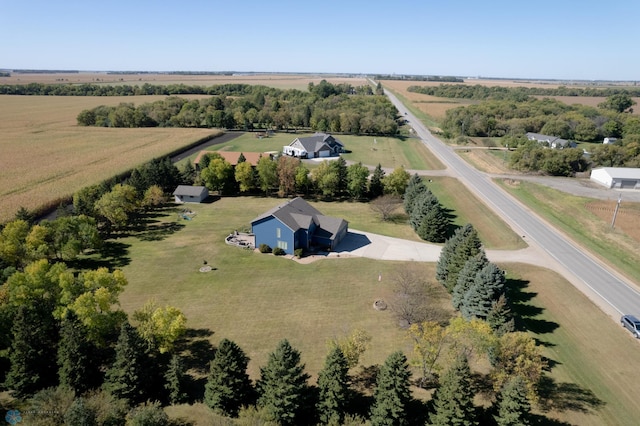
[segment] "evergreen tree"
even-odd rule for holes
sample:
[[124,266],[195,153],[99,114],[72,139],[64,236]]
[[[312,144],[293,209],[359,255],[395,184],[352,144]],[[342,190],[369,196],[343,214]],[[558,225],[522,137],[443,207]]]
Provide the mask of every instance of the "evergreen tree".
[[149,356],[146,343],[140,336],[135,328],[126,321],[122,324],[119,337],[115,349],[115,360],[112,366],[107,370],[104,385],[105,390],[117,398],[123,399],[127,400],[130,404],[137,404],[146,400],[148,395],[147,384],[151,375],[149,364]]
[[369,185],[369,197],[373,199],[383,195],[384,191],[384,187],[383,180],[385,176],[385,173],[380,164],[378,164],[373,173],[370,180]]
[[426,241],[437,243],[445,242],[450,224],[450,220],[442,206],[438,202],[422,219],[421,223],[416,231],[419,237]]
[[424,183],[423,179],[417,174],[412,175],[407,185],[404,196],[404,208],[406,213],[411,216],[413,208],[413,204],[415,200],[418,196],[424,192],[428,191],[430,192]]
[[498,300],[493,302],[492,307],[486,319],[487,322],[496,335],[500,337],[506,333],[513,332],[515,329],[515,320],[509,307],[509,303],[506,294],[501,294]]
[[410,378],[411,374],[409,370],[406,356],[402,352],[398,351],[392,354],[387,358],[378,375],[374,395],[374,401],[371,411],[371,424],[375,426],[380,425],[403,425],[407,424],[407,415],[406,411],[411,399],[410,386]]
[[459,272],[456,284],[453,289],[452,294],[452,304],[455,309],[459,310],[462,304],[465,295],[471,286],[474,284],[476,276],[489,262],[483,250],[479,254],[468,259],[463,267]]
[[166,372],[164,376],[165,380],[165,388],[168,392],[168,399],[171,404],[179,404],[184,402],[187,396],[184,390],[185,386],[186,376],[180,355],[174,354],[171,359]]
[[236,343],[224,338],[220,343],[213,359],[210,364],[210,369],[205,388],[205,405],[228,416],[237,416],[240,407],[250,403],[253,395],[252,384],[246,371],[249,359],[241,348]]
[[61,385],[74,391],[76,395],[81,395],[90,389],[99,385],[99,372],[95,357],[95,348],[88,338],[85,328],[73,311],[69,311],[63,319],[61,325],[59,346],[57,355],[59,380]]
[[451,293],[457,281],[458,274],[468,259],[478,254],[482,249],[482,245],[478,237],[477,232],[471,224],[467,224],[461,228],[457,229],[453,236],[446,242],[442,250],[436,269],[436,279]]
[[346,402],[348,395],[348,371],[349,369],[345,355],[338,346],[334,346],[325,360],[325,364],[323,369],[318,375],[319,401],[317,407],[320,417],[321,423],[326,424],[337,425],[342,424]]
[[11,392],[13,397],[22,398],[31,395],[41,389],[57,385],[55,365],[58,335],[58,331],[54,324],[51,311],[41,304],[28,307],[24,305],[18,307],[17,312],[13,320],[12,332],[13,338],[9,354],[10,368],[6,376],[5,385]]
[[186,163],[185,163],[180,171],[180,181],[182,184],[193,185],[197,176],[197,172],[193,164],[189,158]]
[[464,317],[468,319],[475,317],[482,319],[486,319],[492,308],[493,304],[504,292],[505,277],[502,270],[492,263],[488,263],[476,276],[473,284],[466,293],[460,306],[460,310]]
[[476,412],[473,402],[474,395],[471,386],[471,373],[466,355],[461,354],[457,358],[454,364],[442,377],[440,386],[434,394],[433,398],[434,412],[430,413],[429,418],[429,424],[433,426],[477,425]]
[[527,426],[531,424],[531,418],[530,411],[531,407],[527,395],[527,390],[524,380],[519,376],[515,376],[508,381],[502,389],[498,401],[498,413],[494,417],[498,426]]
[[270,354],[267,365],[261,369],[261,377],[258,383],[258,390],[259,394],[258,407],[264,410],[272,420],[284,425],[293,424],[302,407],[307,389],[307,381],[309,377],[304,371],[304,365],[300,365],[300,353],[291,346],[286,339],[281,341],[275,351]]
[[409,218],[409,223],[416,232],[422,222],[423,217],[429,213],[436,205],[439,205],[439,201],[432,192],[425,187],[425,189],[414,197],[411,208],[411,212]]
[[245,162],[246,162],[246,158],[242,152],[241,152],[238,158],[237,163],[238,164]]

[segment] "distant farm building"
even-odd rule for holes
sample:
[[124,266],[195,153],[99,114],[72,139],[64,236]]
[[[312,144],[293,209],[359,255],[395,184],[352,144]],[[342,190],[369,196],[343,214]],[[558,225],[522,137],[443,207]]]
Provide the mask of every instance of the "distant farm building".
[[590,179],[595,182],[608,188],[625,189],[640,189],[640,168],[603,167],[591,170]]
[[603,141],[603,144],[612,144],[616,143],[617,139],[618,138],[612,137],[605,137]]
[[294,254],[295,250],[300,248],[308,250],[314,247],[333,250],[347,234],[348,223],[342,219],[323,215],[302,198],[297,197],[270,210],[257,217],[251,222],[252,232],[255,236],[255,247],[266,244],[272,248],[280,247],[288,254]]
[[200,203],[207,199],[209,195],[209,192],[207,188],[203,186],[199,186],[179,185],[173,193],[174,197],[174,201],[177,203]]
[[311,158],[328,157],[338,155],[344,151],[344,144],[331,135],[323,133],[315,133],[314,135],[307,137],[297,138],[290,144],[283,147],[283,153],[286,155],[302,158]]
[[208,151],[204,150],[200,151],[193,163],[197,170],[204,156],[214,154],[218,154],[229,163],[233,166],[237,166],[241,153],[245,158],[246,162],[247,162],[253,166],[256,166],[259,160],[263,156],[269,156],[269,153],[251,152],[243,152],[221,151]]
[[573,148],[577,146],[575,142],[562,139],[558,137],[528,132],[526,135],[527,139],[530,140],[545,144],[554,149]]

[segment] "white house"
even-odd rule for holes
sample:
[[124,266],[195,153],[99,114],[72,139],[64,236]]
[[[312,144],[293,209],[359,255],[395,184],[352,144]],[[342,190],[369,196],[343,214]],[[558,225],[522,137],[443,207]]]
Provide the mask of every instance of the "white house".
[[612,144],[616,143],[617,139],[618,138],[612,137],[605,137],[603,143],[604,144]]
[[574,148],[577,146],[575,142],[566,140],[558,137],[529,132],[525,134],[528,140],[538,141],[538,143],[542,143],[554,149]]
[[640,168],[607,167],[600,168],[594,169],[591,171],[590,180],[595,182],[608,188],[625,189],[640,189]]
[[331,135],[323,133],[316,133],[309,137],[296,138],[291,144],[283,147],[283,154],[303,158],[309,158],[328,157],[336,155],[344,151],[344,145],[339,140]]
[[199,186],[179,185],[173,193],[175,202],[178,203],[201,203],[209,196],[209,192],[207,188],[203,186]]

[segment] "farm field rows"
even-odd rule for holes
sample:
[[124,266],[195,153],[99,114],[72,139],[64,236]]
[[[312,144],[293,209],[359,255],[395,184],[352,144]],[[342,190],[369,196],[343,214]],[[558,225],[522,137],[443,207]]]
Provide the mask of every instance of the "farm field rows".
[[42,96],[0,96],[0,133],[2,137],[0,141],[0,200],[0,222],[10,219],[20,207],[34,209],[44,204],[67,197],[82,187],[102,181],[152,159],[163,156],[172,151],[218,131],[214,129],[147,128],[133,129],[86,127],[77,126],[76,117],[81,110],[102,105],[116,105],[123,102],[143,103],[165,98],[162,96],[128,97],[64,97]]

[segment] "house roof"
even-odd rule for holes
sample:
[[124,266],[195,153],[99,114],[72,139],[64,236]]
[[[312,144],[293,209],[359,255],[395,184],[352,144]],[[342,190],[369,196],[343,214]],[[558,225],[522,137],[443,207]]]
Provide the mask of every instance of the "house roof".
[[320,236],[327,238],[333,239],[338,232],[347,223],[344,219],[327,216],[325,216],[302,198],[297,197],[287,202],[279,205],[269,210],[251,221],[252,224],[256,222],[272,216],[279,220],[294,232],[303,229],[309,229],[313,222],[317,227],[315,233]]
[[243,154],[247,162],[253,166],[256,166],[260,158],[269,154],[264,153],[254,152],[244,152],[222,151],[208,151],[204,150],[199,152],[198,156],[196,158],[193,162],[195,166],[195,164],[199,164],[203,156],[210,154],[216,153],[218,154],[233,166],[237,165],[240,154]]
[[535,140],[539,142],[546,142],[553,146],[558,146],[565,147],[569,142],[568,140],[562,139],[556,136],[545,135],[529,132],[525,136],[530,140]]
[[603,171],[613,178],[626,179],[640,179],[640,168],[635,168],[613,167],[604,167],[600,168],[594,169],[591,171],[593,172],[600,170]]
[[207,188],[203,186],[180,185],[174,190],[173,195],[184,196],[199,196],[205,191],[207,191]]
[[313,135],[308,137],[296,138],[289,146],[293,145],[297,141],[302,145],[307,152],[318,152],[326,145],[330,147],[338,146],[342,147],[344,146],[340,141],[329,134],[321,133],[316,133]]

